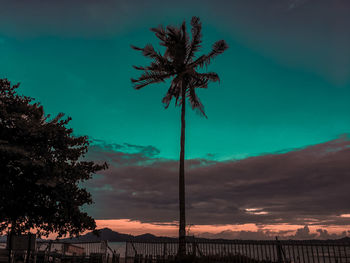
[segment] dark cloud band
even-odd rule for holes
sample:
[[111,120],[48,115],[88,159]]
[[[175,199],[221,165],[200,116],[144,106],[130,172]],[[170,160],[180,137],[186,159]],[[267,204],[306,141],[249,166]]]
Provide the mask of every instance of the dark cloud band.
[[[339,216],[343,214],[350,214],[348,204],[349,198],[350,178],[348,174],[350,169],[350,140],[346,137],[284,153],[268,154],[241,160],[219,162],[208,160],[195,159],[186,161],[187,172],[186,176],[188,217],[188,222],[194,224],[239,224],[252,223],[266,225],[284,223],[298,225],[350,225],[350,218]],[[96,204],[90,208],[92,214],[99,219],[111,219],[126,218],[138,220],[145,222],[172,222],[178,218],[178,162],[174,160],[163,159],[157,156],[158,152],[153,146],[144,147],[131,145],[123,145],[139,151],[130,153],[124,148],[120,150],[113,150],[105,145],[94,145],[90,151],[89,158],[100,160],[105,160],[110,163],[110,168],[101,175],[87,183],[87,187],[92,193]]]

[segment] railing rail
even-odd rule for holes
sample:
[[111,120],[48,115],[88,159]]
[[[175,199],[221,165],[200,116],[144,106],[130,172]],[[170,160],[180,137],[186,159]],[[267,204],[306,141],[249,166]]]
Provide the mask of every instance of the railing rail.
[[[303,263],[350,263],[350,242],[324,241],[281,241],[277,240],[261,241],[252,240],[248,241],[238,240],[221,240],[213,241],[194,240],[186,242],[186,253],[196,257],[217,259],[223,262],[239,262],[237,263],[254,262]],[[125,259],[145,258],[147,256],[148,259],[167,258],[176,257],[178,250],[178,241],[162,242],[133,242],[131,241],[126,243],[126,250]]]

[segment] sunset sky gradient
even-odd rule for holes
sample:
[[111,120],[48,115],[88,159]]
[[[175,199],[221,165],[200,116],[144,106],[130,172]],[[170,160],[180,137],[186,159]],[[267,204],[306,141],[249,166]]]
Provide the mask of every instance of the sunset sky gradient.
[[214,61],[208,70],[218,72],[222,81],[199,93],[209,119],[202,118],[194,112],[187,112],[186,139],[188,218],[192,234],[216,237],[260,238],[264,235],[308,235],[315,233],[324,239],[327,235],[321,229],[341,235],[350,228],[350,175],[350,140],[348,135],[350,128],[350,2],[346,0],[207,0],[175,1],[153,0],[108,0],[44,1],[0,0],[0,77],[21,83],[20,92],[35,98],[44,105],[47,115],[62,112],[73,118],[71,125],[77,135],[88,135],[92,143],[87,159],[109,162],[111,168],[84,184],[92,194],[95,203],[85,209],[96,218],[99,227],[108,227],[120,232],[136,234],[151,232],[155,234],[176,236],[177,205],[177,161],[179,153],[180,119],[179,109],[172,106],[165,110],[161,102],[169,83],[160,84],[137,91],[132,89],[130,79],[138,74],[130,65],[144,65],[148,61],[130,48],[130,44],[141,46],[151,43],[157,45],[156,37],[149,29],[158,25],[179,24],[185,19],[188,23],[193,15],[199,16],[203,24],[203,52],[207,52],[216,40],[225,39],[230,48]]

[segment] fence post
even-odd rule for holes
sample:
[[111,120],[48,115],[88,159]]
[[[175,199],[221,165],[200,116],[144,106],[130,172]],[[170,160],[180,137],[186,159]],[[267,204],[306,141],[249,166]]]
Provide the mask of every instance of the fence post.
[[8,263],[11,263],[12,261],[11,254],[12,256],[12,235],[13,235],[12,231],[10,231],[7,238],[8,254]]
[[163,249],[163,253],[164,259],[167,254],[167,244],[168,243],[164,242]]
[[28,244],[27,250],[27,254],[26,263],[29,263],[30,262],[31,250],[31,240],[32,234],[30,233],[28,233],[28,242],[27,246]]
[[126,242],[125,255],[125,260],[127,263],[128,257],[128,241]]
[[196,245],[194,240],[192,243],[192,253],[195,258],[196,256]]
[[283,259],[282,252],[283,254],[282,247],[280,241],[279,242],[277,235],[276,238],[276,246],[278,261],[278,263],[282,263],[284,262]]

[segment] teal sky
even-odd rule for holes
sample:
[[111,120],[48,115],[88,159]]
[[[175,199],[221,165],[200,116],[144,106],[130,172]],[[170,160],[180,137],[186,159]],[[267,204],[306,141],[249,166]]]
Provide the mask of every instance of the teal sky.
[[[177,159],[179,153],[180,117],[179,109],[172,106],[164,110],[161,100],[168,88],[167,84],[151,86],[138,91],[133,89],[129,79],[139,74],[130,66],[147,64],[147,60],[130,48],[130,44],[142,46],[148,43],[157,44],[156,38],[149,29],[160,24],[179,24],[185,19],[189,22],[192,15],[199,15],[203,23],[203,52],[207,51],[216,40],[225,39],[230,47],[223,55],[214,60],[207,70],[218,72],[222,82],[212,84],[208,90],[200,91],[199,95],[205,106],[208,120],[191,111],[187,115],[187,158],[206,157],[213,154],[215,159],[241,158],[262,153],[282,151],[328,141],[350,131],[350,85],[348,35],[342,34],[341,27],[328,27],[327,20],[319,24],[303,21],[302,16],[319,18],[325,7],[309,9],[315,1],[285,1],[286,6],[265,0],[267,13],[258,6],[246,5],[237,0],[232,5],[222,1],[215,7],[211,1],[203,1],[199,9],[194,7],[199,1],[193,1],[187,5],[161,4],[156,1],[138,5],[135,0],[131,5],[124,1],[102,1],[100,6],[94,2],[95,13],[87,12],[94,1],[71,3],[67,1],[57,2],[51,6],[41,6],[42,10],[36,11],[37,0],[32,6],[16,0],[19,10],[10,1],[3,1],[5,7],[2,12],[0,31],[0,76],[21,84],[20,91],[42,103],[49,114],[63,112],[73,118],[71,124],[76,134],[113,143],[127,143],[146,146],[151,145],[159,149],[161,157]],[[268,20],[271,13],[276,14],[274,23]],[[35,18],[30,15],[40,12]]]

